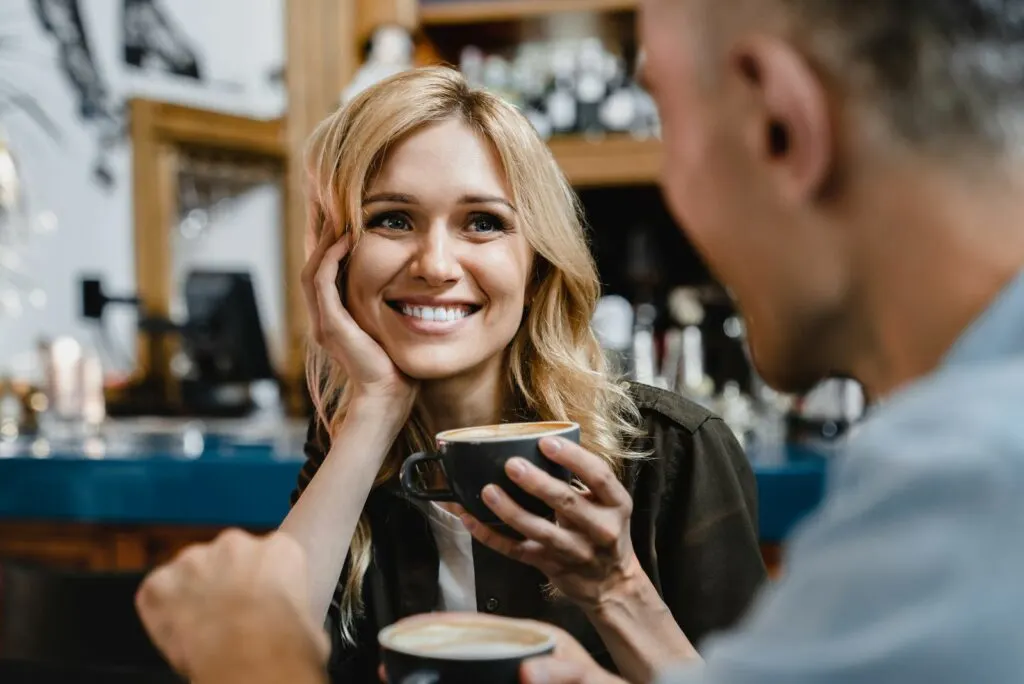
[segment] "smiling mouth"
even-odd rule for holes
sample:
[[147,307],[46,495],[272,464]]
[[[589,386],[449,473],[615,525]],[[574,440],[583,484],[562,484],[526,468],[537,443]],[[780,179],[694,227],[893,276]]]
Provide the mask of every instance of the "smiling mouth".
[[463,319],[479,311],[482,307],[478,305],[468,305],[462,304],[439,306],[426,306],[409,304],[399,301],[386,301],[388,306],[404,316],[428,322],[455,322]]

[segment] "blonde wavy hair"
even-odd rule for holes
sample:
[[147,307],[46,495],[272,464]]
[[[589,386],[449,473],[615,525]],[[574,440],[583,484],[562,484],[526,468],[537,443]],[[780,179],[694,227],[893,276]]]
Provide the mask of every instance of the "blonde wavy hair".
[[[580,425],[582,445],[621,471],[622,461],[642,455],[631,450],[632,439],[640,435],[638,411],[624,387],[611,377],[590,322],[600,291],[598,275],[585,235],[579,202],[544,142],[536,134],[529,122],[512,106],[490,93],[470,88],[459,72],[441,66],[406,71],[372,86],[321,123],[310,138],[306,158],[309,186],[312,239],[334,226],[351,232],[356,245],[363,231],[362,201],[366,188],[385,163],[391,147],[429,125],[456,118],[494,145],[517,207],[517,226],[536,253],[531,283],[532,296],[525,319],[508,348],[508,390],[515,403],[508,411],[526,419],[575,421]],[[307,380],[317,415],[330,434],[344,419],[349,400],[344,369],[315,345],[310,346],[307,363]],[[354,619],[363,611],[362,584],[372,556],[370,526],[365,511],[357,526],[335,598],[343,637],[352,642]],[[403,460],[411,453],[433,447],[433,437],[420,407],[416,407],[376,478],[375,488],[394,477]]]

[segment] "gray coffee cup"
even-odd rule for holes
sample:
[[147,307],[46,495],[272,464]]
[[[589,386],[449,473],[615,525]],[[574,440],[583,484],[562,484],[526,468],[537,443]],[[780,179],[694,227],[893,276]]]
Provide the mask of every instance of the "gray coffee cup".
[[[412,454],[402,465],[400,479],[403,490],[411,498],[424,500],[456,502],[482,523],[501,528],[507,527],[481,500],[481,491],[487,484],[497,484],[524,509],[540,516],[551,518],[554,512],[548,506],[513,483],[505,473],[505,463],[514,456],[522,458],[556,478],[568,482],[573,476],[568,470],[547,458],[540,450],[539,443],[544,437],[558,437],[579,444],[580,426],[574,422],[545,421],[502,424],[449,430],[436,435],[437,451]],[[428,489],[423,487],[422,478],[417,476],[417,465],[431,462],[440,464],[448,484],[448,488]]]

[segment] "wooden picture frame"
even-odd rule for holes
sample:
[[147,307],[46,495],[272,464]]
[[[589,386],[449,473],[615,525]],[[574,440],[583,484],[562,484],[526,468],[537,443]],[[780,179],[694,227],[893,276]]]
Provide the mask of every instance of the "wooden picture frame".
[[[191,154],[217,155],[277,166],[282,202],[280,225],[283,254],[282,272],[284,283],[286,342],[277,372],[282,381],[289,406],[294,407],[303,380],[301,335],[297,344],[293,331],[301,329],[304,324],[296,320],[296,313],[286,295],[297,280],[304,257],[301,242],[290,238],[287,218],[292,214],[288,180],[290,168],[285,119],[261,120],[138,98],[129,101],[132,158],[133,208],[137,293],[146,316],[169,318],[172,297],[171,229],[178,222],[179,172],[185,156]],[[169,361],[174,350],[173,341],[152,345],[146,333],[140,331],[135,379],[156,378],[170,395],[166,399],[174,401],[176,384],[171,376]]]

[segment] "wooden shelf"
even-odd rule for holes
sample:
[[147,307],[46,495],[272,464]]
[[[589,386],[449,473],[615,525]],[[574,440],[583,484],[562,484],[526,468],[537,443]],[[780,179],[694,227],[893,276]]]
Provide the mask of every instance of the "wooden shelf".
[[420,23],[425,26],[480,23],[521,20],[559,13],[578,12],[605,12],[634,10],[637,6],[637,0],[453,0],[433,3],[420,3]]
[[549,146],[567,178],[573,186],[579,188],[653,184],[657,182],[661,164],[661,143],[656,139],[639,140],[626,136],[612,136],[595,140],[578,137],[556,138],[549,141]]
[[132,100],[130,105],[133,116],[142,117],[151,124],[151,134],[162,142],[175,145],[196,147],[226,152],[237,151],[285,160],[285,123],[283,118],[273,119],[256,119],[176,104],[138,98]]

